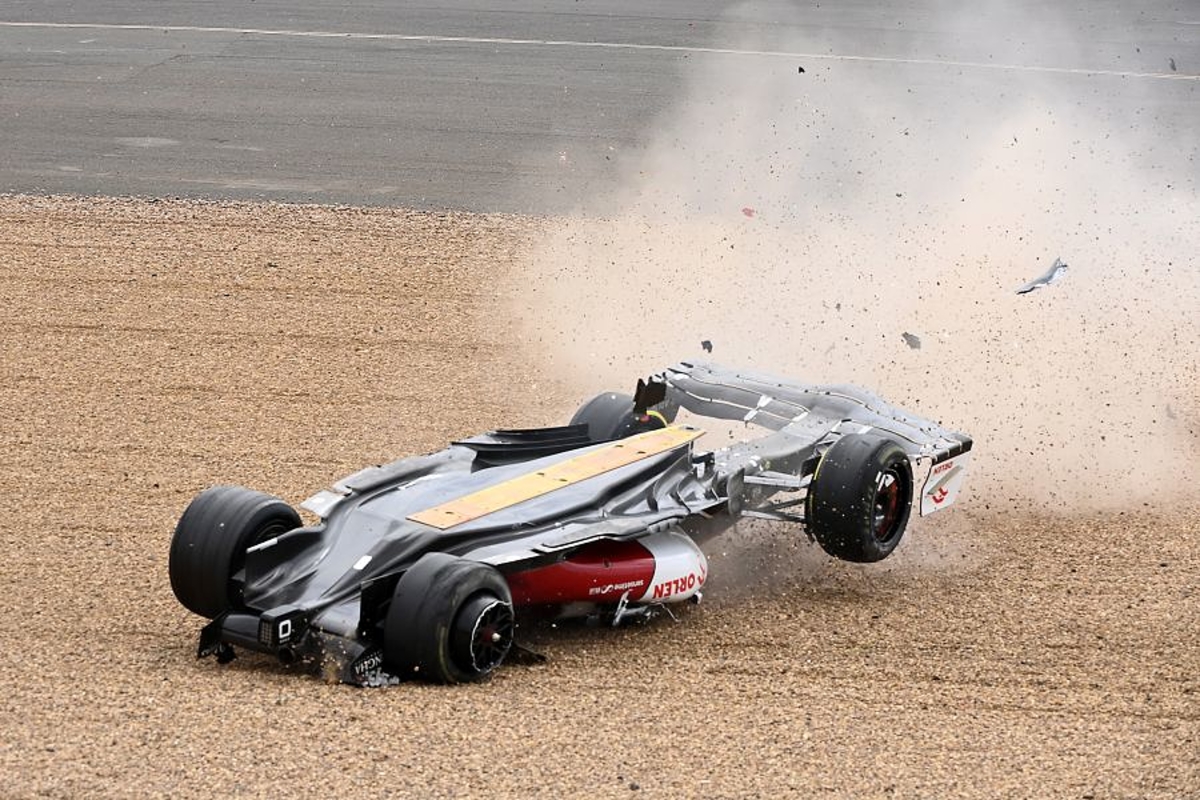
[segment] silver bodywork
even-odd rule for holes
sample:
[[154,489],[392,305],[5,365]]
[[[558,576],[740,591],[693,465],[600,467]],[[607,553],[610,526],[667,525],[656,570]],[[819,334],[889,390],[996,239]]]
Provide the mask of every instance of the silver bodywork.
[[[226,652],[231,644],[327,664],[344,680],[364,683],[378,668],[381,618],[399,578],[426,553],[439,552],[489,564],[506,576],[556,563],[601,540],[657,541],[654,537],[687,537],[695,546],[746,516],[802,523],[806,492],[823,454],[845,434],[870,434],[897,442],[911,460],[922,514],[949,506],[962,483],[971,439],[895,407],[870,392],[847,385],[815,385],[704,363],[681,362],[640,383],[631,408],[635,419],[668,424],[681,408],[699,417],[743,422],[764,429],[765,435],[705,452],[697,444],[693,427],[673,426],[615,442],[588,440],[584,425],[521,431],[495,431],[451,444],[443,450],[361,470],[303,503],[320,522],[276,536],[249,549],[239,580],[244,589],[245,609],[216,618],[201,635],[201,654]],[[639,455],[635,461],[565,481],[559,489],[521,497],[463,521],[441,526],[423,521],[430,509],[499,491],[534,475],[545,475],[599,453],[673,431],[687,433],[678,443]],[[617,619],[636,609],[620,607]]]
[[[934,422],[902,410],[863,388],[841,384],[809,384],[744,370],[734,370],[710,364],[684,362],[668,369],[653,378],[666,384],[666,402],[700,416],[745,422],[767,428],[775,433],[714,451],[713,469],[734,479],[734,495],[739,471],[745,484],[762,488],[749,492],[748,503],[743,503],[744,514],[777,516],[778,507],[754,508],[754,501],[772,493],[768,489],[803,489],[820,456],[840,435],[870,433],[896,441],[911,458],[917,485],[925,484],[935,466],[957,457],[955,477],[961,477],[972,440]],[[921,513],[933,511],[923,502]],[[790,514],[783,518],[799,521],[800,517]]]

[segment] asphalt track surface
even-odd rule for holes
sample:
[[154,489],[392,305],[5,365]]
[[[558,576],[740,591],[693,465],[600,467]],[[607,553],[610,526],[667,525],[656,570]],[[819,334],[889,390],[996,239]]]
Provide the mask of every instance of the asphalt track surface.
[[[256,3],[210,4],[5,3],[0,33],[0,192],[0,232],[0,484],[7,494],[0,522],[0,581],[6,593],[0,631],[0,796],[366,796],[959,797],[1182,798],[1200,796],[1200,512],[1194,492],[1169,506],[1134,505],[1105,513],[998,513],[979,499],[918,527],[892,559],[870,568],[829,560],[793,529],[747,525],[709,551],[712,582],[702,605],[616,632],[571,626],[527,632],[546,664],[508,666],[483,685],[354,691],[249,655],[225,667],[192,658],[200,621],[177,605],[165,578],[172,524],[195,491],[217,482],[245,483],[295,501],[363,465],[428,450],[494,424],[559,423],[581,398],[520,343],[521,326],[505,312],[528,278],[522,267],[562,221],[551,214],[604,201],[649,144],[688,80],[694,59],[844,65],[951,95],[967,83],[1027,76],[1135,94],[1168,125],[1170,180],[1194,194],[1198,10],[1186,4],[1091,4],[1059,12],[1091,36],[1059,49],[989,51],[930,7],[908,7],[901,19],[865,3],[804,11],[663,3],[649,18],[638,4],[423,8]],[[1180,357],[1186,396],[1200,396],[1194,351]],[[1195,403],[1168,412],[1194,425]],[[1182,219],[1182,241],[1195,241],[1195,219]]]
[[544,213],[596,205],[645,146],[651,127],[679,101],[685,78],[703,56],[720,58],[731,70],[780,61],[812,68],[840,62],[874,66],[901,93],[916,80],[954,93],[954,76],[966,73],[1040,73],[1141,82],[1195,81],[1200,70],[1200,10],[1187,3],[1098,3],[1019,9],[1025,17],[1013,36],[995,42],[994,28],[1012,25],[1002,5],[952,26],[944,20],[957,3],[917,3],[898,11],[866,1],[798,8],[782,3],[747,5],[717,2],[447,3],[433,7],[383,3],[181,2],[163,4],[11,0],[0,10],[0,142],[0,188],[18,192],[235,198]]

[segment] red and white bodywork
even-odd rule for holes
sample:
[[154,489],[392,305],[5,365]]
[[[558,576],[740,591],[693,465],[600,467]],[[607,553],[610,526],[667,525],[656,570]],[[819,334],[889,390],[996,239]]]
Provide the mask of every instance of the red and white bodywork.
[[510,574],[506,577],[516,606],[564,606],[583,614],[586,606],[622,603],[632,606],[676,603],[695,598],[707,578],[707,561],[703,553],[689,537],[677,532],[665,531],[634,540],[602,540],[577,550],[563,560],[549,565]]

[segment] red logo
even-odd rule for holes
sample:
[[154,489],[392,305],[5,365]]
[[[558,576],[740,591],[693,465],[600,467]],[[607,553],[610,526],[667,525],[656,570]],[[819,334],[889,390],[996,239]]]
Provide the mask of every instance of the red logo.
[[929,496],[935,505],[939,505],[945,501],[948,495],[948,490],[944,487],[942,487]]
[[698,583],[703,583],[703,577],[699,578],[695,573],[691,573],[684,578],[672,579],[658,584],[653,587],[652,599],[665,599],[675,594],[679,594],[695,588]]

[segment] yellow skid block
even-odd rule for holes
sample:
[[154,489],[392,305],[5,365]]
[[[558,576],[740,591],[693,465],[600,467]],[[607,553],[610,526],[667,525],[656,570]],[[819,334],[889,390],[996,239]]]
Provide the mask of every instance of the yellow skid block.
[[563,461],[539,471],[528,473],[408,516],[409,520],[445,530],[559,489],[676,448],[703,435],[703,431],[690,426],[679,425],[635,435],[590,452]]

